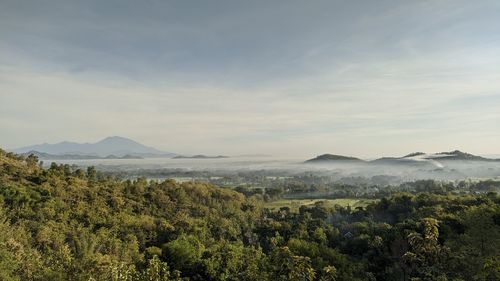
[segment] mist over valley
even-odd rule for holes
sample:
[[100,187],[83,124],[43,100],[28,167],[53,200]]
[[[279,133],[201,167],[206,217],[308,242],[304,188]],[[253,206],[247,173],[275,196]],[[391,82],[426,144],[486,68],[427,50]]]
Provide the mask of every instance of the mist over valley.
[[0,281],[499,281],[500,273],[500,0],[350,1],[257,0],[249,1],[219,0],[203,1],[27,0],[0,0]]

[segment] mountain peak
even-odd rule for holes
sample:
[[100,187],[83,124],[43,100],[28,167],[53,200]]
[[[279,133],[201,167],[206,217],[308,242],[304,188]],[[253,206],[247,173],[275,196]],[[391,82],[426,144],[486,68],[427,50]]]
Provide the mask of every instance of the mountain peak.
[[320,162],[339,161],[364,161],[360,159],[353,157],[339,155],[329,154],[322,154],[324,155],[320,155],[312,159],[306,161],[307,163],[316,162]]
[[449,160],[492,160],[479,156],[478,156],[457,150],[453,150],[455,151],[447,152],[442,152],[435,154],[436,155],[432,157],[432,159]]
[[130,142],[137,143],[137,142],[131,139],[119,136],[111,136],[107,137],[98,142],[98,143],[107,142]]
[[401,158],[409,158],[419,156],[425,155],[425,153],[423,152],[413,152],[415,153],[411,153],[404,156]]
[[457,155],[458,154],[469,154],[464,152],[463,152],[459,150],[453,150],[455,151],[445,152],[441,152],[436,154],[449,154],[447,155],[453,154]]

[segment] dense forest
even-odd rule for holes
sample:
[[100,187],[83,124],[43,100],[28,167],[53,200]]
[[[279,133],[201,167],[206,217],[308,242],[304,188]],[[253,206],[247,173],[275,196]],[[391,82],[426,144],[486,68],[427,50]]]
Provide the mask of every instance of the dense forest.
[[144,178],[122,180],[98,172],[92,167],[85,170],[54,164],[44,170],[35,156],[22,157],[0,150],[0,280],[112,280],[116,281],[143,280],[369,280],[500,280],[500,198],[496,192],[462,194],[423,192],[391,194],[364,208],[328,207],[320,203],[293,211],[285,207],[275,211],[266,209],[260,194],[250,195],[200,182],[149,181]]

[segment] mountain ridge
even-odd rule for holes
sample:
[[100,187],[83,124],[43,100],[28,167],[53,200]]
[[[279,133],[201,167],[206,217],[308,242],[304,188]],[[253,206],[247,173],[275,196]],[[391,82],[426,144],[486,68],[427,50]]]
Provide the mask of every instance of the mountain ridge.
[[358,162],[388,164],[424,164],[425,162],[438,161],[476,161],[493,162],[500,161],[500,159],[493,159],[475,155],[457,150],[447,152],[442,152],[431,154],[427,154],[423,152],[414,152],[401,157],[383,157],[372,160],[369,161],[354,157],[332,154],[323,154],[311,159],[305,161],[305,163],[316,163],[339,162]]
[[39,153],[44,153],[57,156],[66,155],[89,156],[107,157],[111,155],[118,157],[122,157],[128,155],[132,157],[169,157],[177,155],[174,153],[162,151],[152,147],[144,145],[134,140],[118,136],[110,136],[94,143],[81,143],[68,141],[64,141],[53,144],[46,143],[18,148],[13,150],[14,153],[24,154],[31,151],[35,151]]
[[333,154],[323,154],[313,158],[305,161],[305,163],[314,163],[329,162],[333,161],[352,162],[367,162],[363,160],[355,157],[346,156]]
[[26,157],[30,155],[36,156],[41,160],[82,160],[105,159],[143,159],[143,157],[135,155],[127,154],[121,156],[117,156],[112,154],[105,156],[92,155],[88,154],[89,155],[71,154],[60,154],[58,155],[45,153],[37,151],[30,151],[25,153],[19,154]]

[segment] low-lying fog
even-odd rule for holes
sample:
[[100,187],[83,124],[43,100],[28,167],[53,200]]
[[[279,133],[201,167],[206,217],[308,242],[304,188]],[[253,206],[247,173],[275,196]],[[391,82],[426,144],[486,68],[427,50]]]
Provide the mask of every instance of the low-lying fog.
[[[368,179],[385,177],[385,181],[400,182],[424,179],[447,180],[478,179],[500,179],[500,162],[472,161],[463,161],[459,160],[419,163],[404,163],[392,164],[361,162],[362,163],[335,161],[327,163],[304,163],[304,159],[279,158],[267,157],[230,157],[232,158],[208,159],[182,159],[160,158],[136,159],[104,159],[82,160],[55,160],[54,162],[62,163],[84,167],[93,166],[102,171],[122,173],[132,177],[143,176],[160,179],[165,178],[180,178],[187,177],[188,179],[249,174],[271,177],[282,177],[306,174],[311,174],[321,176],[329,176],[334,180],[342,182],[350,181],[354,178],[363,178]],[[52,160],[45,160],[45,165],[49,165]]]

